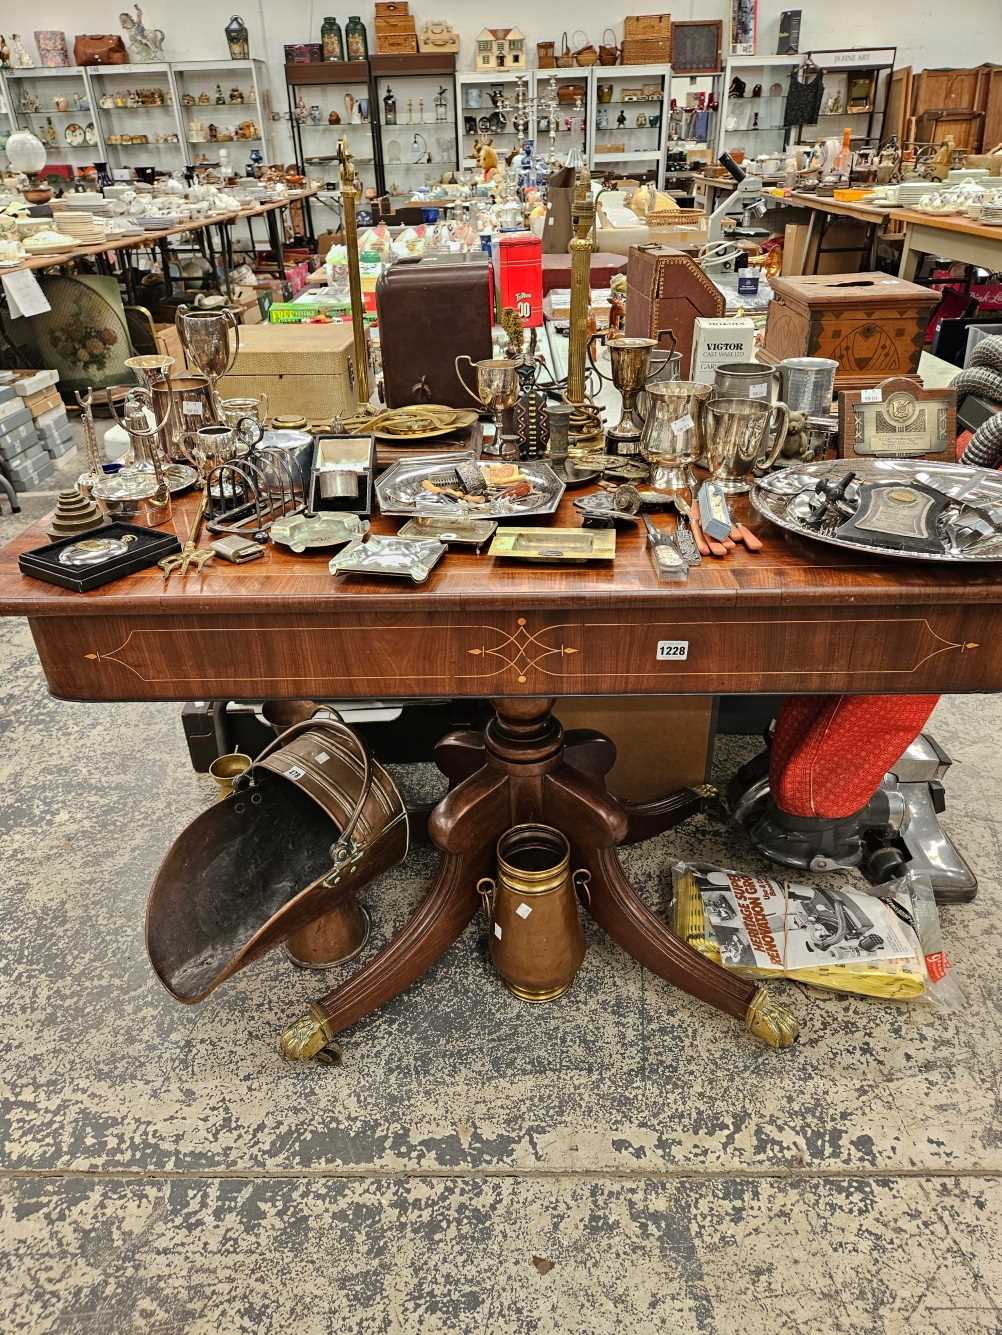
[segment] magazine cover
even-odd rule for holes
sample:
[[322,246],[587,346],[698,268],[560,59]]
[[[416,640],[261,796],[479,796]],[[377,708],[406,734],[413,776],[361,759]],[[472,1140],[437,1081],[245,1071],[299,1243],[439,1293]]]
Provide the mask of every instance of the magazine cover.
[[787,883],[766,876],[719,870],[693,871],[708,926],[720,950],[722,963],[731,967],[753,967],[782,973],[827,965],[912,959],[922,956],[913,920],[911,897],[905,887],[883,898],[850,889],[831,889]]

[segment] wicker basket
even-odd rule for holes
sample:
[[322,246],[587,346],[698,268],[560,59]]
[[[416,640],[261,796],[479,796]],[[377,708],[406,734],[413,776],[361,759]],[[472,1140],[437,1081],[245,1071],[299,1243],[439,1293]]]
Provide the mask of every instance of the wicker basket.
[[624,20],[624,38],[629,39],[660,38],[670,38],[671,26],[671,14],[656,14],[640,16],[626,16]]
[[646,221],[649,226],[688,226],[698,224],[706,220],[707,215],[700,209],[680,208],[675,210],[667,209],[655,210],[646,214]]
[[671,36],[664,38],[635,38],[625,37],[622,48],[622,61],[623,65],[640,64],[653,64],[660,63],[669,64],[671,59]]

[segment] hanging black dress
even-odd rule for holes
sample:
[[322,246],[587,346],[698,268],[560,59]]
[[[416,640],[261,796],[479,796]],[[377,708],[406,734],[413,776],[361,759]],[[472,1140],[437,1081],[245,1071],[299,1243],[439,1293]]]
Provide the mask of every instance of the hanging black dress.
[[820,114],[824,92],[823,73],[819,69],[813,79],[803,82],[798,77],[798,70],[794,69],[791,73],[783,123],[785,127],[796,127],[816,124]]

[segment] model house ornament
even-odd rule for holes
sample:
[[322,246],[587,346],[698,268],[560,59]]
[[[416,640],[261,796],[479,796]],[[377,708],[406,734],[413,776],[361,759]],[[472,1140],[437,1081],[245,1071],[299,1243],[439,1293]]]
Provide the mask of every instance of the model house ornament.
[[518,28],[484,28],[478,35],[476,41],[476,70],[481,71],[524,70],[526,66],[525,45],[525,36]]

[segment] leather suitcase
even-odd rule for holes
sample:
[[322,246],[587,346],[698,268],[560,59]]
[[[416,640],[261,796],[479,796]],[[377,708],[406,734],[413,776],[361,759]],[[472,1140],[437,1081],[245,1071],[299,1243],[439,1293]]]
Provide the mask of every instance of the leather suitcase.
[[762,358],[773,365],[789,357],[807,356],[834,359],[840,363],[835,383],[837,389],[871,388],[889,377],[916,373],[929,318],[941,298],[938,292],[880,272],[777,277],[772,280],[773,298],[769,305]]
[[[719,317],[725,314],[725,301],[722,294],[695,261],[678,249],[653,243],[630,247],[627,272],[626,332],[628,336],[657,337],[660,331],[671,330],[682,358],[681,367],[683,377],[688,377],[692,353],[695,321],[698,316]],[[661,345],[671,347],[670,339],[664,338]]]
[[379,279],[376,290],[385,400],[390,409],[424,401],[459,408],[483,408],[462,386],[455,369],[455,357],[465,353],[474,361],[492,357],[491,337],[493,308],[491,268],[487,254],[480,252],[463,255],[449,255],[395,260]]

